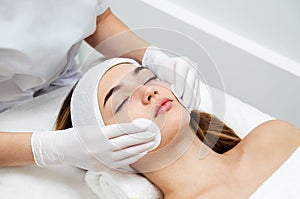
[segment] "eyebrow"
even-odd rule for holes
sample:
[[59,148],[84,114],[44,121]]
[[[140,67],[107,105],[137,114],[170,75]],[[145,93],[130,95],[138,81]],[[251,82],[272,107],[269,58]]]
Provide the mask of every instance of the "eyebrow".
[[[104,101],[103,107],[105,107],[106,104],[108,100],[112,95],[113,93],[121,88],[122,84],[123,83],[121,83],[117,85],[111,89],[109,91],[106,95]],[[133,73],[135,76],[141,71],[145,69],[149,69],[147,67],[141,66],[143,67],[138,67],[134,69]]]
[[118,84],[118,85],[114,87],[111,89],[110,90],[105,97],[103,107],[105,107],[106,103],[113,93],[114,92],[120,89],[121,88],[121,84]]
[[133,73],[135,75],[136,75],[141,71],[145,69],[149,69],[147,67],[141,66],[143,67],[139,67],[135,68],[135,69]]

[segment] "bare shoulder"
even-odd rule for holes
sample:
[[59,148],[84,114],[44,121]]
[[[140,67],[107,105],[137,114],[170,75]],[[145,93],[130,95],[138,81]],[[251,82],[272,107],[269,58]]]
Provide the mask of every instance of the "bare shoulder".
[[252,130],[249,135],[253,134],[254,136],[258,134],[265,137],[272,136],[272,139],[275,140],[276,138],[281,139],[283,139],[293,140],[299,143],[300,145],[300,129],[297,127],[293,125],[288,122],[281,120],[271,120],[261,124]]
[[233,149],[231,154],[235,154],[237,158],[238,165],[249,165],[254,164],[254,165],[258,162],[263,162],[269,158],[269,162],[280,160],[285,161],[300,145],[300,129],[289,123],[285,121],[279,120],[272,120],[261,124],[254,129]]
[[275,130],[286,129],[292,130],[296,132],[298,131],[299,133],[300,129],[286,121],[280,120],[270,120],[268,121],[263,123],[256,127],[254,130],[258,128],[270,128]]
[[300,129],[285,121],[279,120],[271,120],[261,124],[254,129],[232,150],[231,154],[233,157],[237,157],[232,171],[233,179],[235,179],[234,185],[241,184],[247,184],[247,187],[242,187],[240,194],[246,193],[246,194],[250,195],[282,165],[294,152],[300,145]]

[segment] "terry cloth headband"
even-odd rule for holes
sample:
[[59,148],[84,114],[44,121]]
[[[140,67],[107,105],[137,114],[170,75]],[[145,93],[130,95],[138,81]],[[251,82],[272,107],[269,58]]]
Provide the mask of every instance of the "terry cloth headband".
[[95,66],[88,70],[78,82],[73,92],[71,99],[71,106],[70,104],[71,112],[71,120],[74,127],[79,126],[83,126],[96,125],[105,126],[103,119],[100,113],[97,97],[98,86],[99,82],[102,77],[109,69],[118,64],[123,63],[127,63],[135,65],[141,67],[137,62],[131,59],[125,58],[114,58],[105,61]]

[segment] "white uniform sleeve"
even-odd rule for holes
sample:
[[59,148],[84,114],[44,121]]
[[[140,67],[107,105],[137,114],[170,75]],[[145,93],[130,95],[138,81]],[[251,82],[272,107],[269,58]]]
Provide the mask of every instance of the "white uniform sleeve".
[[226,124],[230,127],[242,138],[246,136],[249,132],[259,125],[267,121],[275,119],[275,118],[269,115],[262,112],[250,105],[245,103],[238,99],[217,89],[207,85],[202,82],[200,86],[201,92],[201,103],[199,107],[199,111],[204,111],[215,115]]
[[98,4],[97,13],[98,16],[102,14],[108,9],[110,4],[110,0],[98,0]]

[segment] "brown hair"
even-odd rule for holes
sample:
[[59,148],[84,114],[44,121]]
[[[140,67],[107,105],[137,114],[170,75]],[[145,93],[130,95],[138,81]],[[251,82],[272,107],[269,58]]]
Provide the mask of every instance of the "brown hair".
[[70,104],[73,91],[75,87],[73,87],[73,88],[69,93],[67,97],[65,99],[61,107],[57,117],[56,120],[55,126],[55,130],[60,130],[67,129],[72,127],[72,124],[70,110]]
[[[191,117],[190,126],[197,135],[198,138],[204,143],[211,148],[216,152],[221,154],[226,152],[232,148],[239,143],[241,139],[239,137],[234,131],[216,117],[214,115],[203,112],[200,112],[195,110],[191,112]],[[73,127],[72,126],[70,110],[70,105],[71,97],[73,92],[73,88],[64,101],[59,112],[58,116],[56,120],[56,125],[55,130],[61,130]]]
[[235,146],[241,141],[240,137],[229,127],[215,116],[211,114],[209,114],[205,112],[200,112],[196,110],[195,110],[191,112],[191,117],[190,126],[197,135],[197,136],[200,140],[214,151],[218,153],[222,154],[233,148]]

